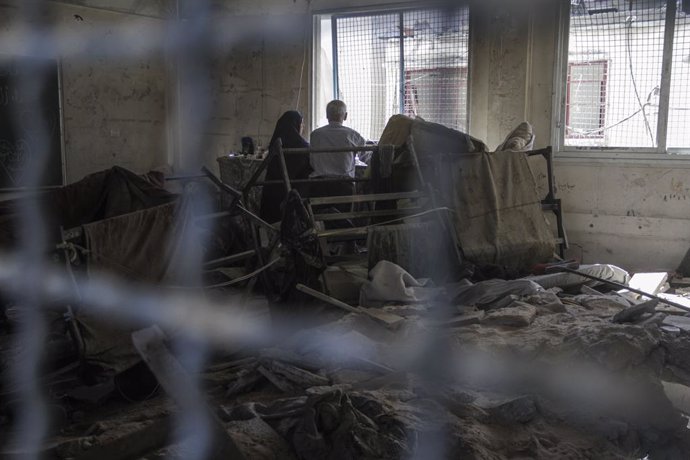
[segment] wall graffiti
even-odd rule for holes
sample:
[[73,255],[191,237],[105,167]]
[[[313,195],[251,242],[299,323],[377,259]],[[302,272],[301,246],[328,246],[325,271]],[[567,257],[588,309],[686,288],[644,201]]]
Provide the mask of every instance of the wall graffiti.
[[60,125],[60,99],[58,77],[58,62],[53,59],[39,59],[33,58],[0,56],[0,189],[11,189],[25,186],[28,171],[37,155],[41,156],[41,162],[45,167],[41,182],[42,186],[63,185],[62,160],[62,147]]

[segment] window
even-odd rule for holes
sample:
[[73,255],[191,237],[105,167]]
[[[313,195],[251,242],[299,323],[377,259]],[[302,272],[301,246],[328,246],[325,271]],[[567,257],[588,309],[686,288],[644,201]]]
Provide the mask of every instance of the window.
[[343,99],[349,106],[348,124],[368,139],[378,139],[390,116],[400,113],[443,124],[454,129],[467,131],[467,105],[469,12],[467,7],[455,7],[448,9],[426,9],[318,16],[316,22],[318,29],[315,36],[318,41],[315,56],[317,75],[315,83],[314,120],[316,126],[325,124],[325,105],[333,98]]
[[565,122],[561,132],[562,146],[578,149],[616,148],[646,151],[660,151],[690,149],[690,133],[687,127],[690,120],[690,8],[690,2],[678,0],[639,0],[632,2],[613,0],[571,0],[563,114]]
[[576,62],[571,62],[568,66],[566,105],[566,139],[600,139],[604,137],[606,103],[607,61],[593,61],[584,63]]

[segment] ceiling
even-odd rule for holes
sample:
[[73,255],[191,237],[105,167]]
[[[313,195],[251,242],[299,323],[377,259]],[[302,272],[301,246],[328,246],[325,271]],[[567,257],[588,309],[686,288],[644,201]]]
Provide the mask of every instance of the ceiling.
[[151,16],[162,17],[169,17],[174,10],[175,0],[50,0],[51,2],[56,3],[71,4],[100,9]]

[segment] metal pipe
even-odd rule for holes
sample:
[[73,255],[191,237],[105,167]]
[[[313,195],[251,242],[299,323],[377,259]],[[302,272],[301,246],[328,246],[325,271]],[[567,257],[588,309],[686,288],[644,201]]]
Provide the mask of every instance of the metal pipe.
[[627,286],[624,284],[580,272],[576,270],[560,266],[550,267],[546,272],[567,272],[614,286],[620,289],[624,289],[658,301],[677,308],[690,312],[690,307],[665,299],[638,289]]

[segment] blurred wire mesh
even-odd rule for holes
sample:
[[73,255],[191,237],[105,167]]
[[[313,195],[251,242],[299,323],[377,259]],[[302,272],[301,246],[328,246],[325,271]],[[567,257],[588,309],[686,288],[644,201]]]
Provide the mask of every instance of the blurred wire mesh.
[[[11,299],[19,328],[14,341],[21,354],[12,361],[9,386],[17,397],[17,415],[8,449],[24,458],[39,458],[46,439],[52,436],[41,365],[50,346],[48,313],[55,311],[68,330],[76,314],[85,314],[130,331],[155,324],[173,339],[171,346],[185,373],[173,375],[166,388],[177,404],[175,444],[179,444],[185,458],[207,458],[212,447],[214,411],[208,409],[200,377],[213,350],[243,348],[252,352],[282,345],[279,340],[314,321],[313,315],[290,312],[272,323],[252,309],[247,296],[205,292],[204,248],[214,237],[196,218],[217,211],[218,202],[193,180],[183,194],[185,212],[177,212],[169,224],[183,228],[176,243],[175,267],[167,280],[171,286],[137,282],[98,271],[83,271],[71,266],[77,246],[67,244],[64,233],[57,246],[46,230],[44,203],[36,196],[30,196],[21,208],[18,250],[2,254],[0,265],[0,284],[4,295]],[[209,89],[214,58],[252,33],[251,25],[238,24],[230,30],[213,23],[212,0],[198,0],[179,10],[172,6],[165,34],[153,33],[143,39],[124,23],[113,24],[107,39],[86,29],[80,32],[61,30],[45,20],[48,1],[24,1],[19,4],[21,26],[0,35],[0,39],[14,54],[41,58],[68,57],[78,59],[128,60],[154,53],[164,53],[174,92],[168,117],[174,125],[175,160],[179,174],[197,174],[206,159],[207,132],[215,107]],[[519,352],[506,357],[470,347],[458,354],[456,337],[418,326],[411,320],[397,337],[384,330],[380,333],[389,341],[385,351],[371,346],[359,335],[341,329],[342,324],[305,339],[299,346],[316,349],[331,356],[332,369],[353,361],[399,377],[409,372],[419,377],[420,394],[447,402],[448,410],[461,413],[468,408],[455,406],[451,397],[438,388],[447,381],[471,382],[474,387],[498,392],[508,387],[530,393],[540,389],[569,406],[598,406],[601,412],[630,408],[640,401],[645,390],[582,364],[575,379],[571,375],[573,361],[561,366],[535,364],[528,367]],[[397,108],[459,128],[466,128],[467,62],[467,10],[460,14],[445,16],[416,12],[403,14],[404,30],[444,48],[452,48],[458,52],[432,69],[416,68],[413,56],[405,55],[411,66],[404,69],[404,95]],[[14,114],[13,118],[29,136],[18,184],[32,192],[42,186],[50,139],[55,127],[41,119]],[[413,447],[410,458],[445,458],[451,450],[444,436],[423,436],[402,431],[401,437]],[[40,113],[39,85],[42,76],[55,69],[30,65],[17,69],[22,93],[37,95],[25,103]],[[607,67],[574,68],[569,75],[590,93],[585,102],[601,97],[600,81],[608,73]],[[572,115],[572,130],[594,136],[604,126],[599,108]],[[442,302],[433,306],[432,322],[444,323],[457,309]],[[432,405],[411,415],[438,428],[439,411]],[[368,32],[390,28],[384,16],[367,17]],[[274,19],[266,19],[265,28],[290,28]],[[458,90],[448,99],[438,91],[448,85]],[[372,125],[371,133],[380,132],[383,126]],[[395,44],[395,38],[387,37],[385,44]],[[361,17],[353,25],[364,28]],[[425,80],[437,82],[425,87]]]

